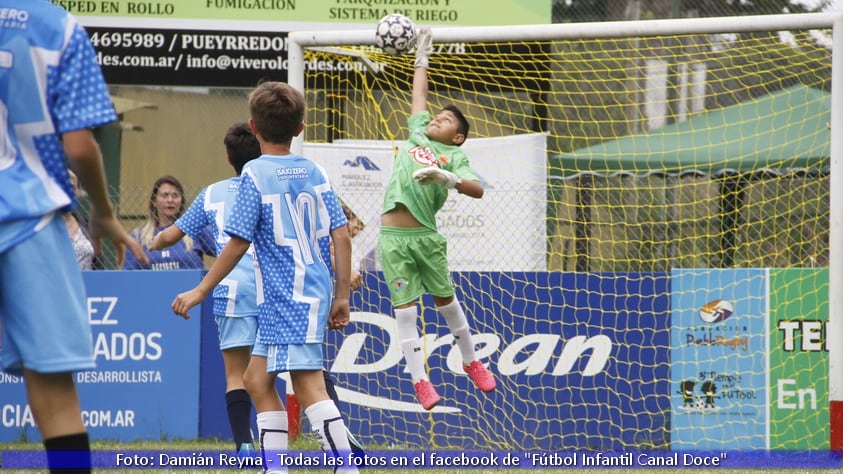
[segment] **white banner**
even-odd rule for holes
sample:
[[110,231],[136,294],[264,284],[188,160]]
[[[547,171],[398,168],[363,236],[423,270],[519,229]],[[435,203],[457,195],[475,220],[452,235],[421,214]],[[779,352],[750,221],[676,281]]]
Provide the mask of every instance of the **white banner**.
[[[448,239],[448,258],[452,271],[546,271],[546,136],[542,134],[527,134],[504,137],[469,139],[463,146],[473,168],[481,178],[485,189],[484,197],[479,200],[453,193],[437,216],[439,231]],[[375,270],[380,268],[375,252],[384,192],[392,167],[395,147],[400,146],[401,142],[379,141],[342,140],[329,144],[304,143],[303,154],[326,168],[333,186],[341,197],[367,225],[353,241],[353,263],[365,269]]]

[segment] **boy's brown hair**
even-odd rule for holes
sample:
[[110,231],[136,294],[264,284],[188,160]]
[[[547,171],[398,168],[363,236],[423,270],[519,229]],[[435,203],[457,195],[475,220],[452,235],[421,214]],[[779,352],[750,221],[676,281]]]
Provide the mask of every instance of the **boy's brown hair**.
[[266,142],[277,144],[290,143],[303,122],[305,107],[305,100],[303,94],[299,91],[285,83],[271,81],[262,83],[249,95],[249,110],[257,132]]

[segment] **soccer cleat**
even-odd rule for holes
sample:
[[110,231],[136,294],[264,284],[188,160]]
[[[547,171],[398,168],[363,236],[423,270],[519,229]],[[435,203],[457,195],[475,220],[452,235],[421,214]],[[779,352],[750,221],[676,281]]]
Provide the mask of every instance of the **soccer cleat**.
[[242,458],[254,457],[257,454],[253,444],[251,443],[242,443],[237,453],[237,457]]
[[361,456],[361,457],[365,455],[365,451],[362,444],[358,441],[350,431],[346,427],[346,434],[353,454],[357,456]]
[[428,380],[421,380],[414,385],[417,398],[425,410],[430,410],[439,403],[441,399],[434,387]]
[[490,392],[496,389],[496,382],[492,373],[488,371],[480,360],[476,360],[468,365],[463,365],[464,370],[474,382],[479,389],[485,392]]

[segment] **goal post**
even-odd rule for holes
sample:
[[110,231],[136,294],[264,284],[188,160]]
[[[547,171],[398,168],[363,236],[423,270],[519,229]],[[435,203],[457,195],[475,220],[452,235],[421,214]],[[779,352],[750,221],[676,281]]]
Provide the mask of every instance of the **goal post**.
[[[427,359],[445,394],[442,411],[416,412],[390,326],[391,308],[373,253],[382,191],[394,151],[405,138],[413,58],[387,56],[374,47],[374,29],[290,32],[288,39],[288,82],[306,94],[308,127],[292,148],[326,165],[334,184],[369,227],[355,241],[355,264],[367,269],[365,289],[354,296],[356,330],[329,338],[332,370],[350,407],[348,417],[365,442],[391,442],[410,447],[594,449],[722,449],[843,450],[843,236],[843,131],[843,58],[843,13],[781,15],[483,27],[432,27],[434,44],[440,46],[431,57],[431,108],[453,101],[464,110],[473,126],[466,152],[485,180],[491,204],[451,198],[438,219],[454,260],[457,291],[478,334],[478,352],[502,380],[494,398],[484,399],[461,380],[448,330],[426,299],[421,304]],[[791,426],[801,419],[814,430],[814,437],[769,426]],[[819,370],[825,380],[806,386]]]
[[843,208],[839,205],[843,200],[843,160],[843,135],[839,130],[843,121],[843,53],[843,16],[837,15],[831,18],[833,31],[832,56],[831,126],[832,130],[830,144],[831,165],[830,224],[829,238],[830,242],[829,255],[829,330],[827,335],[829,356],[830,445],[833,450],[843,450],[843,245],[838,244],[843,240]]

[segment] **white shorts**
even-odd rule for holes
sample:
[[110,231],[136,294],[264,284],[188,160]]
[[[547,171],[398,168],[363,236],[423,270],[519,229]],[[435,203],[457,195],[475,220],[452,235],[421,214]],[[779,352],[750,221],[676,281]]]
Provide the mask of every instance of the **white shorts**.
[[91,328],[88,317],[85,291],[81,273],[66,226],[61,216],[57,215],[40,231],[30,238],[12,247],[0,255],[0,368],[11,373],[20,373],[24,367],[37,372],[50,373],[89,370],[95,368]]
[[216,316],[215,321],[218,329],[220,350],[223,350],[240,347],[250,347],[255,345],[258,322],[256,316],[242,317],[234,317]]

